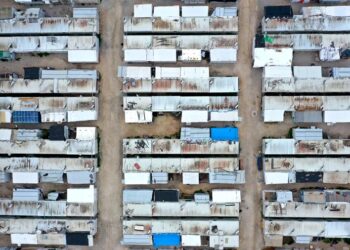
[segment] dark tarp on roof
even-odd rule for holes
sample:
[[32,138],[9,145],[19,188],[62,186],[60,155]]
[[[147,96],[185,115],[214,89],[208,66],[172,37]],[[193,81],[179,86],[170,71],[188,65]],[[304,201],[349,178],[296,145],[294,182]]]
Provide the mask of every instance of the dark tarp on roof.
[[323,178],[323,172],[296,172],[296,183],[313,183],[322,182]]
[[65,134],[65,126],[61,125],[54,125],[49,128],[49,134],[48,139],[54,141],[64,141],[66,139]]
[[88,236],[90,234],[86,233],[66,233],[66,244],[69,245],[83,246],[87,246],[89,245]]
[[178,190],[155,190],[154,193],[154,201],[156,202],[160,201],[161,202],[178,202],[179,200],[179,194]]
[[24,79],[39,79],[40,77],[40,68],[36,67],[27,67],[25,68],[24,69]]
[[293,118],[294,122],[302,123],[321,122],[323,121],[322,111],[305,111],[301,112],[294,112]]
[[265,6],[264,10],[265,16],[265,18],[269,18],[273,19],[274,18],[292,18],[293,16],[293,11],[291,7],[292,6]]
[[255,37],[255,48],[264,48],[265,46],[265,42],[264,35],[260,34],[256,34]]

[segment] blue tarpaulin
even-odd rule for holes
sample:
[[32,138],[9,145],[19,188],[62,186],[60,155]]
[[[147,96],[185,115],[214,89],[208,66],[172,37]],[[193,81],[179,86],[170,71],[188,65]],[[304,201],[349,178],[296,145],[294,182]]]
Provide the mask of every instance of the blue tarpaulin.
[[154,248],[167,247],[173,246],[175,247],[179,247],[181,242],[180,236],[179,234],[171,233],[165,233],[161,234],[153,234],[153,246]]
[[214,141],[239,141],[239,137],[238,128],[232,127],[228,127],[224,128],[211,128],[211,139]]
[[13,111],[12,115],[12,119],[13,123],[40,123],[40,112],[34,111]]

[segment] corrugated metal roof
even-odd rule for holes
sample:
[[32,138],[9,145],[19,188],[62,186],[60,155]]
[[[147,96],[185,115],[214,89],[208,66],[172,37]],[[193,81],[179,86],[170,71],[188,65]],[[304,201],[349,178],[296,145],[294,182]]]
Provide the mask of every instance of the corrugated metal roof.
[[297,78],[322,78],[322,67],[320,66],[294,66],[293,69],[294,77]]
[[216,184],[225,184],[223,183],[230,184],[244,184],[245,182],[245,172],[243,171],[235,171],[230,173],[228,172],[210,172],[209,175],[209,183]]
[[333,67],[332,69],[332,73],[334,78],[350,78],[350,66],[349,68],[345,67]]
[[152,235],[143,234],[135,235],[128,235],[124,234],[121,243],[123,245],[130,245],[134,246],[135,245],[148,246],[152,246],[153,241],[152,240]]
[[296,128],[294,129],[293,130],[293,138],[296,140],[306,140],[315,141],[322,140],[323,138],[323,133],[322,129],[314,128],[306,129],[300,128]]
[[194,199],[196,203],[208,203],[210,202],[210,198],[209,194],[201,193],[195,193],[194,195]]
[[167,184],[169,179],[168,174],[169,173],[161,172],[152,172],[151,177],[151,181],[152,179],[151,183],[154,184]]
[[202,128],[186,127],[182,127],[181,130],[180,139],[183,140],[193,141],[202,140],[209,140],[210,138],[210,129],[208,128]]
[[22,189],[18,188],[13,190],[13,198],[11,198],[15,201],[39,201],[41,198],[42,197],[40,189]]
[[66,173],[67,177],[67,182],[70,184],[94,184],[96,180],[96,174],[95,172],[85,171],[70,171]]

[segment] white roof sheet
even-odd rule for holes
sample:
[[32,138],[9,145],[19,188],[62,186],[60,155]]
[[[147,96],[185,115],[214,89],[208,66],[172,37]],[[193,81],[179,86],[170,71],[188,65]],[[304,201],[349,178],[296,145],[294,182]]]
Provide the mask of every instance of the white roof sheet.
[[215,63],[223,63],[225,62],[232,63],[237,61],[237,49],[233,48],[217,48],[215,49],[211,49],[210,52],[210,62]]
[[77,127],[76,130],[76,139],[79,140],[92,140],[97,138],[97,128],[95,127]]
[[151,173],[124,173],[124,184],[127,185],[144,185],[151,184],[150,177],[151,179]]
[[15,244],[19,246],[24,245],[37,245],[38,243],[37,235],[35,234],[11,234],[11,244]]
[[349,123],[350,121],[350,111],[349,111],[343,110],[345,111],[324,111],[324,122],[329,123]]
[[[92,121],[97,120],[98,116],[98,111],[96,110],[74,110],[70,111],[67,111],[67,121],[70,122],[88,121]],[[97,106],[97,103],[96,104]]]
[[11,140],[12,130],[10,129],[0,129],[0,141],[7,141]]
[[350,237],[350,224],[349,222],[333,221],[327,221],[329,222],[325,222],[325,231],[324,233],[326,238],[335,238],[339,237],[342,238],[346,238]]
[[265,183],[268,184],[285,184],[289,183],[289,172],[266,172],[264,173]]
[[212,199],[213,203],[237,203],[241,202],[241,195],[239,190],[218,189],[213,189],[215,190],[212,190]]
[[291,67],[287,66],[268,66],[264,67],[264,77],[266,78],[268,78],[273,77],[271,78],[278,77],[292,77],[293,75]]
[[152,17],[153,8],[152,4],[138,4],[134,5],[134,17]]
[[183,172],[182,174],[183,180],[183,184],[187,184],[198,185],[199,183],[199,173],[189,172]]
[[263,110],[264,122],[283,122],[284,120],[284,114],[285,110]]
[[89,188],[68,188],[67,191],[67,202],[70,203],[94,203],[95,201],[96,191],[93,185],[90,185]]
[[234,110],[232,111],[211,111],[210,114],[210,121],[239,121],[239,119],[238,110]]
[[68,62],[75,63],[98,63],[99,61],[99,53],[98,49],[92,49],[90,50],[69,50],[68,53]]
[[207,6],[182,6],[182,17],[204,17],[208,16],[209,11],[209,7]]
[[176,49],[125,49],[124,52],[124,60],[127,62],[176,62],[177,60]]
[[304,17],[319,16],[327,16],[342,17],[346,17],[350,16],[350,6],[311,6],[309,7],[303,7],[302,9],[302,13]]
[[153,16],[156,17],[179,17],[180,15],[180,7],[176,5],[174,6],[155,6],[154,8],[154,12]]
[[254,56],[254,68],[258,68],[268,66],[290,66],[292,65],[293,55],[293,49],[291,48],[269,49],[270,48],[255,48],[253,58]]
[[192,110],[184,110],[183,112],[182,110],[181,122],[184,123],[195,123],[208,122],[208,111]]
[[13,172],[12,175],[12,180],[14,184],[20,183],[25,184],[38,184],[39,182],[39,176],[38,172]]
[[181,245],[184,246],[202,246],[201,240],[201,236],[199,235],[181,235]]

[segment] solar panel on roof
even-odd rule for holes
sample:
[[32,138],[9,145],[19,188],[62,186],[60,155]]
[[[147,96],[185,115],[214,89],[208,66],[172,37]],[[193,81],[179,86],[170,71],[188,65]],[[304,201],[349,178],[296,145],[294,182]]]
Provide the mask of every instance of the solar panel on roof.
[[13,111],[12,115],[12,119],[13,123],[40,123],[40,112],[34,111]]

